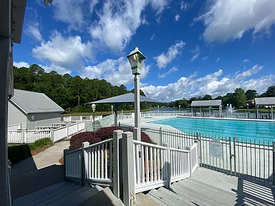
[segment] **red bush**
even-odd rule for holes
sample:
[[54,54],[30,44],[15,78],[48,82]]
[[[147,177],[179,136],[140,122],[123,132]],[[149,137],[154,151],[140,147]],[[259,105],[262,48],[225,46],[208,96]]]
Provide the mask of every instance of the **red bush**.
[[96,133],[92,132],[81,132],[83,133],[79,133],[71,137],[70,141],[70,145],[69,150],[74,150],[78,149],[82,147],[82,142],[86,142],[86,141],[90,143],[88,144],[93,144],[101,141],[100,138],[97,137]]
[[97,137],[101,139],[101,141],[108,139],[113,138],[113,132],[116,130],[124,130],[120,127],[116,126],[112,126],[110,127],[106,127],[99,129],[96,133]]
[[[154,143],[150,138],[145,132],[141,132],[141,141],[144,142],[154,144]],[[133,129],[130,129],[132,130],[128,130],[131,132],[133,132]]]

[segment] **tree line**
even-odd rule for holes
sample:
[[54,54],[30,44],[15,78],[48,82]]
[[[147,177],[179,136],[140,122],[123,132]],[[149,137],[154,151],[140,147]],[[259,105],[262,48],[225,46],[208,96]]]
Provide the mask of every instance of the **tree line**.
[[[48,73],[41,67],[33,63],[29,68],[24,67],[18,68],[14,66],[14,88],[19,89],[31,91],[44,93],[64,109],[66,113],[85,112],[93,112],[90,105],[85,106],[85,103],[124,94],[131,92],[127,90],[127,89],[123,84],[119,86],[114,86],[110,83],[103,79],[96,79],[82,78],[79,76],[72,76],[68,74],[61,75],[54,71],[48,72]],[[96,108],[97,111],[111,111],[111,105],[98,104]],[[133,109],[133,105],[120,105],[121,109],[128,110]]]
[[[79,76],[72,76],[68,74],[61,75],[54,71],[47,72],[41,67],[33,63],[29,68],[24,67],[18,68],[14,66],[14,88],[19,89],[44,93],[63,108],[66,113],[85,112],[93,112],[90,105],[85,105],[85,103],[124,94],[135,91],[134,90],[128,91],[126,87],[123,84],[119,86],[115,86],[103,79],[95,79],[83,78]],[[232,93],[228,93],[224,96],[219,96],[214,99],[222,99],[224,106],[231,104],[236,108],[241,108],[246,106],[246,100],[254,99],[256,97],[264,97],[275,96],[275,86],[268,87],[266,92],[260,95],[254,90],[247,90],[246,93],[243,89],[238,88]],[[140,108],[144,109],[157,106],[174,107],[178,108],[180,104],[182,108],[190,107],[191,102],[195,100],[213,100],[212,95],[207,94],[202,97],[193,97],[188,100],[182,99],[170,102],[157,104],[150,104],[142,103]],[[96,108],[97,111],[110,111],[111,109],[110,105],[102,104],[98,104]],[[134,108],[132,104],[119,105],[119,110],[131,110]],[[142,90],[140,94],[145,96]]]
[[193,97],[188,100],[184,99],[182,99],[170,102],[162,105],[162,106],[169,107],[174,107],[178,108],[180,104],[181,108],[189,108],[192,101],[203,100],[214,100],[212,99],[218,100],[222,100],[223,107],[227,107],[227,104],[233,104],[231,105],[238,109],[241,108],[246,108],[247,102],[247,100],[252,100],[257,97],[275,97],[275,86],[269,86],[265,92],[261,94],[258,94],[256,90],[249,90],[245,91],[241,88],[236,88],[234,92],[230,93],[227,93],[227,94],[223,96],[219,96],[215,98],[212,98],[212,96],[208,94],[207,94],[202,97]]

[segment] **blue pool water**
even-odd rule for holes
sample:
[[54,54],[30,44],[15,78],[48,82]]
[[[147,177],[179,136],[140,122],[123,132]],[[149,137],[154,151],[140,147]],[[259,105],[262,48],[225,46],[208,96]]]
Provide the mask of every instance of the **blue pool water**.
[[220,138],[224,137],[225,138],[232,137],[236,135],[238,139],[250,139],[260,141],[275,141],[275,122],[250,121],[238,120],[225,120],[197,118],[173,118],[157,121],[156,121],[150,123],[168,125],[187,133],[194,132],[199,132],[203,134],[206,134],[210,136],[216,136]]

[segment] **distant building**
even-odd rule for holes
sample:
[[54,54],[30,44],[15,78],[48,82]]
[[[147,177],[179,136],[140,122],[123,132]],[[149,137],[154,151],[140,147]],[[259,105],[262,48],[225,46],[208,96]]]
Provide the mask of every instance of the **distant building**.
[[23,129],[36,129],[37,126],[49,126],[53,123],[59,123],[61,120],[61,115],[64,111],[60,106],[43,93],[32,92],[28,91],[15,89],[14,92],[14,96],[9,100],[8,107],[8,124],[11,125],[20,123]]
[[253,99],[249,100],[246,101],[246,102],[249,106],[249,108],[254,108],[255,104],[255,100]]

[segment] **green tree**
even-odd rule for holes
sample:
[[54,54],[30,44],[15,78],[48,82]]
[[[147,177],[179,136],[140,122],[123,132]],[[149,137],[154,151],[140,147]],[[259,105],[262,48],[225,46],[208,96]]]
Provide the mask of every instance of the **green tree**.
[[235,92],[233,96],[233,101],[232,103],[234,107],[235,105],[235,108],[241,108],[246,106],[246,96],[244,90],[240,88],[236,88],[238,89],[235,89]]
[[245,93],[247,101],[248,100],[250,100],[255,98],[256,96],[257,98],[257,91],[255,90],[247,90]]
[[206,100],[212,100],[212,96],[208,94],[207,94],[201,99]]
[[266,97],[275,97],[275,86],[269,86],[266,92],[261,95],[261,96]]

